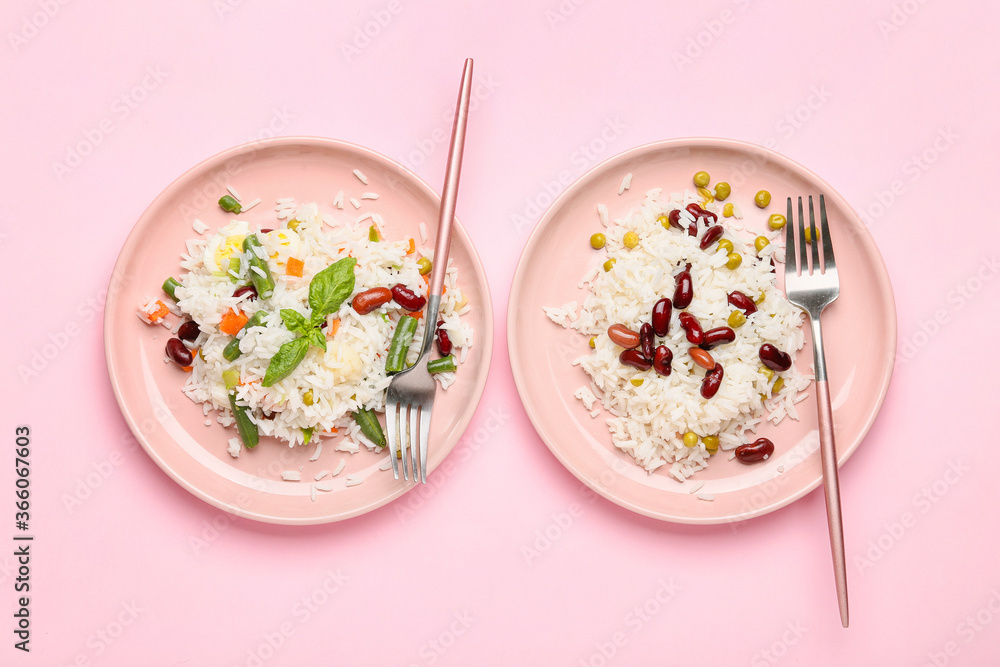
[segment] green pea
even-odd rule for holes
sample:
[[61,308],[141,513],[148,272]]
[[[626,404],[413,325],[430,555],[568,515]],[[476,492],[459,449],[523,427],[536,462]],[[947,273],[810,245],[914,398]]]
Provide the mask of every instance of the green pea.
[[703,188],[707,186],[710,182],[710,175],[704,171],[700,171],[694,174],[693,181],[695,186]]
[[731,241],[727,239],[723,238],[718,241],[718,248],[725,251],[727,255],[733,252],[734,247]]
[[734,270],[740,266],[742,262],[742,256],[739,254],[734,252],[729,254],[727,260],[726,265],[728,269]]
[[421,257],[417,263],[420,275],[427,275],[431,272],[432,268],[432,261],[425,257]]
[[772,214],[768,220],[768,227],[773,230],[779,230],[783,228],[786,223],[786,219],[784,215],[778,214]]
[[771,199],[771,195],[768,191],[764,190],[759,190],[756,194],[754,198],[755,204],[760,208],[764,208],[768,206]]
[[600,249],[604,247],[606,243],[606,236],[602,233],[594,233],[590,238],[590,243],[593,249]]
[[716,185],[715,190],[715,199],[720,200],[725,200],[730,196],[731,192],[731,186],[726,182],[721,182]]

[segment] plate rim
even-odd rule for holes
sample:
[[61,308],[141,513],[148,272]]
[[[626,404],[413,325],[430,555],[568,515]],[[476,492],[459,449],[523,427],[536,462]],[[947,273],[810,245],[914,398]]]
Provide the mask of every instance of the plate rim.
[[[218,498],[200,488],[168,463],[147,440],[132,411],[123,398],[117,368],[120,363],[113,348],[117,332],[111,321],[118,296],[113,289],[120,264],[127,259],[142,238],[140,227],[177,188],[213,169],[224,165],[233,158],[263,150],[301,146],[348,151],[384,164],[394,169],[401,179],[409,181],[432,200],[440,202],[441,197],[428,183],[405,165],[379,152],[352,142],[322,136],[291,135],[256,140],[235,145],[207,157],[187,169],[162,189],[135,220],[114,262],[102,321],[106,369],[119,410],[136,440],[161,471],[181,487],[199,499],[232,515],[274,525],[314,525],[334,523],[360,516],[391,503],[420,485],[404,482],[386,496],[347,511],[302,517],[291,517],[250,510]],[[447,459],[457,445],[479,407],[491,371],[495,324],[492,295],[485,267],[472,239],[456,215],[453,221],[453,233],[464,239],[476,275],[482,285],[483,305],[483,331],[476,331],[477,345],[482,346],[485,370],[470,389],[466,403],[467,407],[456,424],[457,437],[437,466],[429,471],[429,475]]]
[[691,525],[713,525],[743,521],[767,514],[792,504],[820,486],[822,479],[821,475],[790,495],[749,511],[731,515],[701,517],[660,511],[639,505],[617,495],[610,489],[594,482],[545,437],[539,425],[540,417],[528,398],[527,380],[518,365],[519,345],[516,329],[518,318],[515,294],[520,293],[525,274],[523,266],[540,240],[544,230],[564,204],[597,175],[640,155],[681,148],[719,148],[766,156],[767,160],[781,165],[815,183],[827,198],[832,199],[849,214],[858,228],[863,231],[868,245],[875,250],[874,256],[878,277],[877,287],[889,306],[890,324],[885,337],[892,342],[886,372],[881,376],[877,400],[872,405],[853,446],[838,454],[838,469],[850,458],[866,437],[881,411],[894,371],[898,345],[897,337],[898,321],[895,301],[887,267],[871,232],[849,202],[824,179],[797,161],[762,145],[737,139],[703,136],[699,137],[683,137],[651,141],[625,150],[602,161],[579,176],[556,197],[539,219],[527,238],[515,268],[508,296],[507,331],[508,360],[521,402],[537,435],[556,458],[574,477],[596,493],[619,506],[640,515],[667,522]]

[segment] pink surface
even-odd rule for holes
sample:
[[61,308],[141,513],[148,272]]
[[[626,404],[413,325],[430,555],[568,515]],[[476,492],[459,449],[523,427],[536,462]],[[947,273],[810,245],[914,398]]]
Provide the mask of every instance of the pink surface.
[[[991,665],[1000,653],[1000,566],[996,565],[998,505],[990,494],[1000,469],[992,424],[1000,362],[971,343],[995,340],[999,230],[988,215],[1000,135],[990,77],[1000,58],[994,34],[1000,10],[980,3],[850,2],[827,8],[792,2],[622,3],[543,2],[501,6],[453,2],[289,3],[65,3],[18,0],[4,4],[2,180],[9,204],[0,216],[0,254],[8,316],[0,338],[8,358],[2,401],[8,457],[0,470],[0,496],[7,498],[0,536],[0,607],[9,619],[0,665],[558,664]],[[465,435],[424,486],[364,516],[322,526],[276,526],[233,517],[182,490],[136,444],[114,399],[103,354],[103,306],[116,257],[140,214],[178,175],[219,150],[270,134],[328,136],[371,148],[401,162],[439,190],[458,73],[469,55],[478,71],[457,213],[482,258],[493,294],[496,340],[489,382]],[[851,599],[851,628],[840,629],[821,492],[767,515],[732,525],[686,527],[639,516],[595,495],[562,466],[537,436],[517,396],[506,352],[507,296],[517,260],[532,228],[560,190],[603,159],[646,142],[685,136],[728,136],[772,147],[826,179],[868,224],[892,280],[898,319],[898,356],[886,402],[865,440],[840,472]],[[13,649],[16,602],[14,428],[31,428],[30,655]]]
[[[606,424],[607,412],[595,417],[574,396],[579,387],[591,384],[588,375],[570,362],[588,353],[588,336],[554,325],[542,309],[583,302],[588,293],[578,283],[607,258],[586,243],[591,234],[602,229],[596,205],[605,204],[610,220],[620,220],[641,204],[647,191],[658,187],[669,193],[692,188],[691,176],[706,169],[716,182],[728,182],[734,187],[727,201],[740,208],[742,219],[718,217],[723,228],[735,221],[751,235],[767,233],[768,214],[787,211],[787,197],[825,194],[843,296],[823,317],[839,434],[838,460],[845,461],[861,443],[881,405],[890,381],[896,342],[895,312],[889,279],[875,244],[850,206],[815,175],[794,162],[754,145],[720,139],[679,139],[642,146],[605,161],[579,179],[549,208],[525,245],[510,292],[508,334],[512,370],[525,410],[549,448],[589,488],[623,506],[651,517],[686,523],[733,523],[788,505],[821,483],[816,393],[797,406],[800,419],[761,425],[757,433],[776,442],[775,455],[754,467],[727,460],[728,454],[714,456],[708,468],[679,485],[664,466],[651,475],[614,447]],[[796,356],[800,371],[809,375],[814,353],[809,343]],[[763,188],[773,195],[766,211],[753,205],[754,194]],[[631,173],[630,188],[620,193],[625,175]],[[780,265],[778,284],[783,284],[784,267]],[[712,502],[699,499],[698,494],[714,496]],[[870,328],[856,327],[858,321],[870,322]],[[702,322],[706,329],[719,323]],[[702,485],[695,496],[692,487]]]

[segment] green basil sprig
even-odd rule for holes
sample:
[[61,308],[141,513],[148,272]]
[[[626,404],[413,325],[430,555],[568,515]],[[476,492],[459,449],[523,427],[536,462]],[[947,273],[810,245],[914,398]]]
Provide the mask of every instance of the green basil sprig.
[[262,383],[263,387],[269,387],[289,376],[305,357],[310,345],[326,350],[326,336],[319,327],[328,315],[337,311],[348,296],[353,292],[355,283],[354,268],[356,261],[352,256],[339,260],[314,276],[310,282],[308,302],[312,311],[308,319],[300,313],[292,309],[283,309],[279,312],[283,322],[288,330],[300,335],[294,339],[283,344],[269,363]]

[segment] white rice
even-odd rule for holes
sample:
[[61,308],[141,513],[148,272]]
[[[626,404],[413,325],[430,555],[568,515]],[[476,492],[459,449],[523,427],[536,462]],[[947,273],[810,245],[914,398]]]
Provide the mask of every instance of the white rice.
[[353,169],[353,173],[364,185],[368,185],[368,180],[366,176],[358,169]]
[[618,194],[620,195],[630,188],[632,178],[632,174],[628,172],[623,179],[619,188]]
[[[734,233],[716,204],[705,205],[715,213],[743,262],[735,271],[726,268],[726,254],[713,245],[705,252],[699,248],[700,239],[675,228],[665,228],[657,218],[675,209],[682,209],[681,221],[694,219],[683,207],[702,198],[691,192],[669,196],[658,189],[647,192],[641,204],[606,229],[606,255],[594,256],[599,267],[608,257],[616,260],[610,271],[589,271],[585,286],[589,291],[581,306],[572,301],[559,308],[545,307],[546,314],[555,323],[595,339],[596,349],[574,361],[592,380],[590,391],[577,390],[576,395],[587,411],[596,399],[611,416],[606,420],[615,446],[631,455],[649,473],[664,465],[675,479],[683,481],[707,465],[710,454],[701,442],[691,448],[684,446],[681,435],[690,430],[699,436],[718,435],[721,449],[729,451],[748,439],[746,435],[768,414],[774,422],[793,415],[797,394],[808,387],[811,376],[799,374],[794,365],[795,354],[804,344],[802,311],[790,304],[777,286],[768,259],[780,245],[776,233],[757,261],[752,236]],[[695,298],[686,310],[697,318],[705,331],[726,325],[733,307],[728,304],[728,294],[736,289],[753,297],[763,293],[765,299],[736,331],[736,341],[717,346],[709,352],[724,369],[723,385],[713,399],[703,399],[699,392],[706,371],[695,365],[687,351],[692,347],[679,324],[675,308],[667,337],[656,339],[674,352],[670,376],[659,376],[654,370],[640,371],[619,362],[620,348],[611,341],[607,332],[610,324],[620,323],[637,332],[650,319],[653,306],[660,298],[671,298],[675,288],[675,276],[690,262]],[[760,372],[759,347],[768,342],[793,356],[793,367],[775,376],[784,378],[784,389],[771,397],[771,382]],[[632,249],[624,248],[623,237],[628,230],[638,233],[639,245]],[[766,231],[766,213],[760,212],[761,220],[750,227]],[[631,379],[642,379],[641,386],[633,386]]]
[[[250,408],[249,412],[262,437],[275,437],[293,445],[304,443],[306,431],[315,434],[316,449],[311,460],[320,458],[319,436],[337,433],[348,436],[334,448],[339,451],[358,452],[360,443],[373,450],[377,447],[363,436],[350,414],[363,408],[382,412],[389,379],[385,372],[385,354],[400,317],[409,316],[394,300],[363,316],[351,306],[352,296],[374,287],[390,287],[400,282],[418,294],[426,293],[426,284],[419,272],[417,252],[407,256],[405,240],[370,241],[368,226],[354,224],[344,213],[322,216],[316,203],[299,204],[289,198],[277,200],[276,218],[299,221],[293,230],[286,224],[261,224],[275,230],[257,235],[276,286],[269,300],[233,297],[236,285],[225,272],[226,251],[246,266],[241,239],[252,231],[249,222],[236,219],[208,237],[188,240],[180,265],[186,272],[179,277],[176,312],[197,322],[203,333],[195,343],[199,349],[183,390],[191,400],[219,412],[218,423],[228,426],[234,423],[222,372],[229,369],[238,370],[241,384],[234,388],[237,402]],[[288,377],[268,388],[260,386],[269,363],[282,344],[297,337],[287,329],[277,311],[288,308],[309,317],[309,282],[316,273],[349,254],[357,260],[354,291],[331,317],[340,321],[336,333],[327,335],[327,351],[311,346],[305,358]],[[449,264],[440,316],[451,335],[455,356],[461,359],[473,342],[472,329],[459,315],[469,306],[457,282],[457,271]],[[264,324],[238,334],[241,355],[233,362],[225,360],[222,351],[233,338],[218,331],[223,315],[233,308],[248,316],[264,309]],[[287,261],[291,256],[303,261],[303,277],[286,276]],[[420,318],[407,362],[414,363],[424,328]],[[141,318],[159,307],[155,299],[146,299],[138,312]],[[438,374],[437,379],[444,388],[454,380],[454,374]],[[302,396],[312,390],[313,405],[306,405]]]

